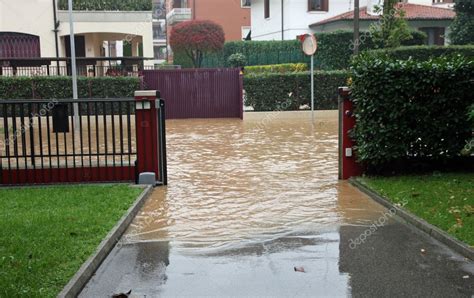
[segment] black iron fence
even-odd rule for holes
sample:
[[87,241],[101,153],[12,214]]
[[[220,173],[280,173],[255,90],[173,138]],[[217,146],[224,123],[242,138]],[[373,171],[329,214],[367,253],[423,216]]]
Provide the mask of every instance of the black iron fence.
[[[86,77],[121,76],[140,76],[143,70],[148,69],[153,69],[153,66],[141,67],[136,65],[126,67],[118,65],[119,66],[109,66],[87,65],[89,66],[77,65],[77,75]],[[60,66],[44,65],[42,66],[36,66],[0,67],[0,76],[6,76],[8,77],[19,76],[71,76],[72,71],[70,66]]]
[[[144,70],[159,69],[173,69],[180,68],[180,66],[168,65],[145,65],[145,58],[141,57],[79,57],[76,59],[77,65],[77,75],[89,77],[110,76],[141,76]],[[0,76],[6,76],[10,77],[17,76],[68,76],[72,75],[71,58],[0,58]]]
[[[77,65],[77,75],[83,77],[136,77],[143,76],[143,70],[170,69],[180,69],[180,66],[172,65],[142,66],[127,66],[127,67],[118,65],[116,66],[101,66],[91,65],[87,66]],[[0,67],[0,76],[9,77],[24,76],[28,77],[39,76],[71,76],[72,72],[70,66],[60,66],[45,65],[41,66],[36,66]]]
[[7,100],[0,101],[0,183],[5,184],[33,183],[72,182],[134,180],[136,175],[135,170],[135,162],[137,158],[135,117],[137,101],[130,99],[95,99],[93,100]]

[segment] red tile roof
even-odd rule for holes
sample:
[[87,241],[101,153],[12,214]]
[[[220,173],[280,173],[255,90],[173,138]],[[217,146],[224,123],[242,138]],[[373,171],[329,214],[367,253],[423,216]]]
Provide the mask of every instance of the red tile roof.
[[[403,9],[405,12],[405,19],[410,20],[449,20],[454,19],[455,13],[452,9],[429,6],[412,4],[408,3],[399,3],[398,7]],[[339,21],[348,20],[353,20],[354,16],[354,11],[350,11],[345,13],[326,19],[322,21],[311,24],[310,27],[320,25],[326,24]],[[361,7],[360,12],[360,20],[376,20],[380,17],[377,15],[368,15],[366,7]]]

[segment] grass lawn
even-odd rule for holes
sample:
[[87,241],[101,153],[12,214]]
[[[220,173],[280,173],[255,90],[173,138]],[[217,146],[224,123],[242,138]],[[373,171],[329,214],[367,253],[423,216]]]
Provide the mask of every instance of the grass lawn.
[[359,178],[360,181],[387,198],[396,203],[406,202],[405,209],[422,218],[452,235],[458,239],[474,247],[474,173],[436,173],[431,175],[387,177],[369,177]]
[[134,188],[127,185],[109,185],[63,186],[30,188],[0,189],[0,297],[55,297],[85,261],[96,249],[102,240],[124,214],[142,191],[140,188]]

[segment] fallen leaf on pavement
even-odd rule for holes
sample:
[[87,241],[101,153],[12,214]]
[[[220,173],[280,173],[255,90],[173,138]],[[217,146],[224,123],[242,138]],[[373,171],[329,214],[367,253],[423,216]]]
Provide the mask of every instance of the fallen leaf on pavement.
[[124,293],[115,294],[111,297],[116,298],[128,298],[130,295],[132,291],[133,290],[128,291],[130,292]]
[[304,268],[305,267],[294,267],[294,271],[296,272],[300,272],[305,273],[306,272]]

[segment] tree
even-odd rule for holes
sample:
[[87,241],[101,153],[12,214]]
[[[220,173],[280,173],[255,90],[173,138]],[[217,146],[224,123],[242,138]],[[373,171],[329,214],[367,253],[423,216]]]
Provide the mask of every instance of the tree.
[[197,68],[201,67],[204,54],[209,53],[216,52],[223,49],[225,38],[224,32],[221,26],[211,21],[205,20],[194,20],[183,22],[173,27],[171,31],[169,42],[174,52],[181,52],[191,59],[194,67]]
[[454,20],[450,26],[451,32],[449,36],[450,40],[452,44],[464,45],[469,44],[474,44],[474,3],[470,0],[456,0],[455,6],[456,16]]
[[370,31],[376,45],[383,48],[392,48],[399,47],[403,41],[409,40],[413,38],[406,20],[404,19],[405,13],[402,6],[398,4],[398,0],[384,0],[383,10],[379,7],[376,8],[376,12],[383,12],[378,22],[370,26]]

